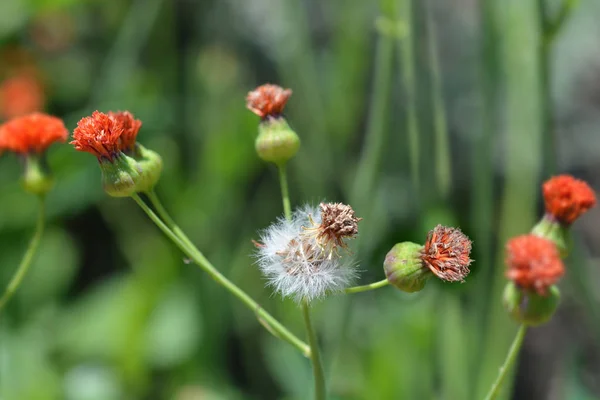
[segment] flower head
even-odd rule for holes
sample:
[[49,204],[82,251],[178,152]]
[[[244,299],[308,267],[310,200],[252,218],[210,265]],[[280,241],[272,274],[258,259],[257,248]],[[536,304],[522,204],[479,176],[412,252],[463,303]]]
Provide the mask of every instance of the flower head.
[[132,152],[135,147],[137,135],[142,124],[140,120],[134,118],[130,112],[126,111],[113,112],[109,111],[108,114],[109,117],[117,122],[123,129],[120,139],[120,143],[122,151],[128,151]]
[[[310,301],[322,297],[329,292],[341,290],[347,286],[355,275],[352,261],[344,259],[341,255],[334,251],[337,242],[326,242],[325,246],[319,240],[318,231],[323,222],[323,210],[328,210],[328,207],[313,208],[307,207],[295,212],[291,221],[281,219],[267,229],[261,236],[261,242],[257,247],[257,264],[275,290],[285,297],[292,297],[299,301]],[[353,213],[347,213],[348,218],[356,218]],[[348,238],[356,235],[356,231],[351,235],[347,235]]]
[[24,116],[15,118],[7,122],[0,126],[0,151],[7,150],[17,153],[22,154],[36,153],[41,154],[54,142],[65,142],[68,135],[68,131],[60,119],[52,116],[40,113],[34,113]]
[[264,84],[249,92],[246,98],[246,105],[248,109],[263,119],[270,117],[278,117],[282,112],[288,100],[292,93],[292,89],[284,89],[278,85],[268,84]]
[[340,203],[320,203],[319,207],[320,215],[320,224],[311,221],[312,227],[306,227],[306,232],[313,235],[321,248],[329,252],[336,251],[337,247],[346,248],[345,239],[354,238],[358,233],[358,222],[363,219],[356,217],[355,213],[351,206]]
[[434,229],[430,231],[420,256],[423,263],[439,278],[446,281],[463,281],[470,271],[469,266],[472,261],[469,257],[471,249],[471,240],[459,229],[437,225]]
[[530,234],[515,237],[509,240],[506,247],[507,251],[506,263],[507,265],[506,277],[511,280],[519,287],[526,290],[534,291],[541,295],[545,295],[550,287],[556,283],[564,275],[564,267],[559,252],[554,243],[546,239]]
[[0,114],[4,119],[9,119],[40,111],[43,109],[45,100],[43,88],[39,80],[32,73],[28,73],[23,72],[7,79],[0,84]]
[[74,145],[76,150],[90,153],[94,155],[99,159],[103,158],[111,160],[120,154],[122,150],[122,143],[121,139],[124,129],[123,125],[116,119],[112,118],[108,115],[98,111],[94,111],[92,116],[82,118],[78,123],[73,133],[73,140],[69,143]]
[[559,175],[550,179],[543,184],[543,193],[546,211],[548,215],[562,223],[568,225],[572,223],[581,215],[593,207],[596,203],[596,197],[594,192],[586,182],[576,179],[569,175]]

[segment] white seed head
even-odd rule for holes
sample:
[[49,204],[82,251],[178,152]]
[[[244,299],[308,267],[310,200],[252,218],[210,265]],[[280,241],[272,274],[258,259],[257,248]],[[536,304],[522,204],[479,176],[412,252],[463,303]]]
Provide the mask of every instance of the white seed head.
[[328,293],[342,290],[350,284],[355,275],[355,266],[349,256],[342,257],[338,252],[324,247],[319,243],[317,235],[312,233],[321,223],[321,209],[307,206],[294,212],[291,222],[281,218],[261,234],[261,244],[258,248],[256,255],[258,265],[272,287],[284,297],[292,297],[297,301],[311,301],[324,296]]

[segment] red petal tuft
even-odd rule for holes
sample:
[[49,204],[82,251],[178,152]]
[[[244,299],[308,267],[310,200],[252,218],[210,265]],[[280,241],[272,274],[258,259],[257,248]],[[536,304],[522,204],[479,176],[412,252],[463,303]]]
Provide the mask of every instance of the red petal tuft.
[[288,100],[292,93],[291,89],[284,89],[278,85],[266,84],[256,88],[254,91],[249,92],[246,98],[246,105],[248,109],[263,119],[267,118],[268,116],[275,117],[281,114]]
[[469,266],[472,260],[470,259],[471,243],[468,237],[456,228],[446,227],[438,224],[434,229],[429,232],[421,257],[424,264],[437,276],[441,279],[447,281],[463,281],[470,271]]
[[548,288],[556,283],[564,274],[564,266],[561,260],[559,252],[554,243],[546,239],[530,234],[516,237],[509,240],[506,246],[507,252],[506,262],[507,266],[506,277],[511,280],[518,286],[524,289],[530,290],[534,290],[541,295],[545,295]]
[[596,203],[596,197],[594,192],[586,182],[576,179],[569,175],[559,175],[550,179],[543,184],[543,193],[545,202],[546,212],[552,216],[557,220],[565,224],[571,224],[581,215],[593,207]]
[[54,142],[65,142],[68,136],[68,132],[61,119],[48,115],[40,113],[35,113],[13,119],[0,126],[0,150],[7,150],[22,154],[26,154],[31,152],[42,153]]

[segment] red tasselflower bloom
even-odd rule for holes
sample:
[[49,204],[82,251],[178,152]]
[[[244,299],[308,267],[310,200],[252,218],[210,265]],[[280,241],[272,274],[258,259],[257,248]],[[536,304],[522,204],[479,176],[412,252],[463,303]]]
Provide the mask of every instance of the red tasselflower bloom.
[[564,274],[564,266],[561,260],[559,252],[554,243],[546,239],[531,234],[527,234],[510,239],[506,246],[507,251],[506,264],[507,266],[506,277],[511,280],[519,287],[526,290],[532,290],[541,295],[546,295],[548,288],[556,283]]
[[[78,124],[73,133],[73,140],[69,143],[74,145],[76,150],[90,153],[94,155],[99,159],[103,158],[111,160],[120,154],[123,150],[127,150],[132,138],[134,144],[137,130],[132,135],[132,128],[127,126],[128,134],[123,138],[126,127],[122,121],[128,117],[116,116],[118,114],[105,114],[96,110],[92,115],[81,119]],[[127,113],[132,118],[131,114]],[[132,125],[137,125],[133,122]]]
[[43,88],[39,80],[31,73],[21,73],[5,80],[0,86],[0,115],[5,119],[9,119],[40,111],[43,109],[45,100]]
[[270,117],[276,117],[281,114],[288,100],[292,93],[292,89],[284,89],[277,85],[269,84],[265,84],[258,87],[254,90],[248,93],[246,100],[246,105],[248,109],[263,119]]
[[569,175],[559,175],[550,179],[543,184],[543,194],[545,203],[546,213],[557,221],[568,225],[572,223],[581,215],[593,207],[596,203],[596,197],[594,192],[588,184]]
[[437,225],[434,229],[429,232],[426,243],[420,256],[423,263],[426,266],[437,276],[441,279],[447,281],[463,281],[470,271],[469,266],[472,260],[470,259],[471,243],[470,239],[463,233],[459,229]]
[[133,151],[135,146],[137,135],[142,124],[140,120],[134,118],[134,117],[130,112],[126,111],[113,112],[109,111],[108,116],[113,119],[122,126],[123,130],[120,139],[121,149],[124,151]]
[[68,132],[61,119],[48,115],[40,113],[35,113],[13,119],[0,126],[0,151],[7,150],[20,154],[37,153],[43,153],[53,142],[65,142],[68,136]]

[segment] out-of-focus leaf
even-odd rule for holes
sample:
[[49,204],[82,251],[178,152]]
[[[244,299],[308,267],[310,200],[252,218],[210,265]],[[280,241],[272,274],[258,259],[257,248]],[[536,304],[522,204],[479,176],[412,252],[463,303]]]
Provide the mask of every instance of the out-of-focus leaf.
[[201,312],[193,289],[189,284],[177,283],[170,288],[163,296],[150,317],[149,324],[144,338],[146,359],[151,365],[161,368],[171,368],[189,359],[195,352],[202,337],[202,325]]
[[106,367],[100,365],[86,364],[79,364],[67,371],[64,382],[66,400],[117,400],[126,399],[123,395],[123,390],[120,384],[118,376],[115,372]]

